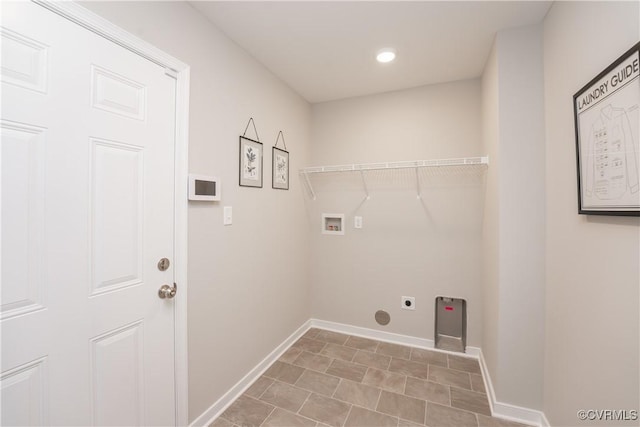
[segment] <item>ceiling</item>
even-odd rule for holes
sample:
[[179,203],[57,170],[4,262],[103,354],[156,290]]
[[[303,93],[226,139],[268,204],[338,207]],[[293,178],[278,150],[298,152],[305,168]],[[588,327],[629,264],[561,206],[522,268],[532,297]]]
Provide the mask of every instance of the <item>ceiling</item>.
[[[480,77],[496,33],[502,29],[538,23],[542,21],[552,3],[547,1],[406,1],[285,1],[281,2],[211,1],[194,1],[190,3],[227,35],[308,101],[313,103],[384,92],[437,83]],[[397,59],[389,64],[380,64],[375,61],[377,51],[385,47],[393,47],[397,52]]]

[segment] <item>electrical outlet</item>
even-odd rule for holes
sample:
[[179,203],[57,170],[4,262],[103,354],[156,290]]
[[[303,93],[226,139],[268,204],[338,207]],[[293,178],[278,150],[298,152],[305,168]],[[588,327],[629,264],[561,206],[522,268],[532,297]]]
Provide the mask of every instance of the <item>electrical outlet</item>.
[[358,229],[362,229],[362,216],[355,216],[354,219],[354,228]]
[[402,296],[401,299],[401,308],[408,310],[415,310],[415,297],[406,296]]

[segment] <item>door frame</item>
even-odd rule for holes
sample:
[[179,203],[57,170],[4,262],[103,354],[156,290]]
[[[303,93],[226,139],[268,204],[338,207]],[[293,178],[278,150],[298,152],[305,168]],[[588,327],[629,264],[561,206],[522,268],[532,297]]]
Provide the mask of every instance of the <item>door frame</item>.
[[122,29],[100,16],[73,2],[56,2],[49,0],[31,0],[35,3],[157,64],[168,69],[166,73],[176,78],[176,103],[174,189],[174,276],[179,290],[174,299],[175,363],[175,383],[176,425],[188,425],[188,399],[187,292],[187,276],[188,196],[187,192],[188,186],[189,94],[190,82],[190,66],[134,35]]

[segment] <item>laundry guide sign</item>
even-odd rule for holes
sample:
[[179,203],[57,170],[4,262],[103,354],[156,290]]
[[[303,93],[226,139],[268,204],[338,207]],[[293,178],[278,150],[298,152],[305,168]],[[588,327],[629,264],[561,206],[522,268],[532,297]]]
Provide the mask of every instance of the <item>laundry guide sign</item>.
[[579,214],[624,215],[640,216],[640,44],[639,42],[574,95],[574,113],[576,136]]

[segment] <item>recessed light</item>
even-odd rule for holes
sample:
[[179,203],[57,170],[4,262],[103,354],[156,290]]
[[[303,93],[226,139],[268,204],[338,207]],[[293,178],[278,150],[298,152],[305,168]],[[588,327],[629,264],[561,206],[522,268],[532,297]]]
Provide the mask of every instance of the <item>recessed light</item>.
[[388,63],[394,60],[396,56],[396,51],[390,48],[386,48],[381,50],[377,52],[376,60],[381,63]]

